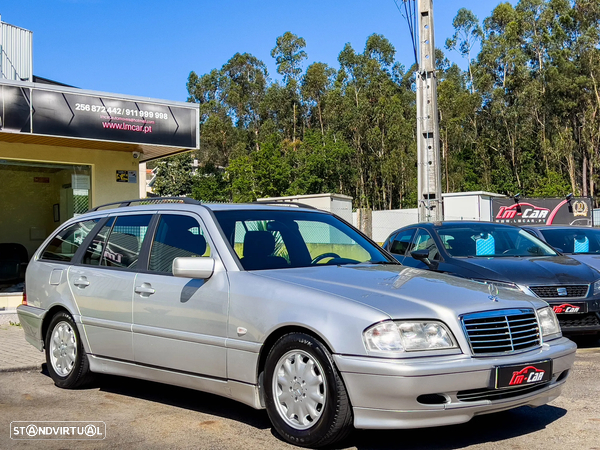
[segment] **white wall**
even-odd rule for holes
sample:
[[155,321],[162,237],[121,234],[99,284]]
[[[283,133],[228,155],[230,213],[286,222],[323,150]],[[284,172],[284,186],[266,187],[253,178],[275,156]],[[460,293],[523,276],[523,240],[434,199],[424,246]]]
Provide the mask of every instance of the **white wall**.
[[[416,223],[418,223],[418,208],[406,209],[379,211],[372,211],[372,234],[371,238],[376,242],[382,244],[392,232],[402,227]],[[358,225],[357,212],[352,212],[352,223],[356,228]]]
[[479,201],[480,196],[463,196],[449,197],[451,196],[444,197],[444,220],[480,220]]
[[352,197],[338,194],[316,194],[314,195],[303,195],[283,197],[279,197],[261,198],[257,200],[262,201],[294,202],[308,205],[318,209],[334,213],[343,219],[352,224]]
[[444,210],[444,221],[460,220],[491,221],[491,200],[495,197],[505,197],[502,195],[496,194],[479,191],[481,192],[455,193],[443,194]]

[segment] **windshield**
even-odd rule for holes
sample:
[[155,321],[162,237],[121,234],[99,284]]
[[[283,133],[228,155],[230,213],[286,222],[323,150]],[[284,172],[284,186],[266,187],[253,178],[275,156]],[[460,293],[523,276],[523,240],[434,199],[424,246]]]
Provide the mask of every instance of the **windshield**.
[[572,254],[600,254],[600,230],[590,228],[586,229],[577,228],[571,229],[555,229],[549,228],[540,230],[546,240],[549,244],[565,253]]
[[501,226],[489,223],[458,225],[446,225],[436,229],[438,234],[448,253],[454,257],[502,257],[551,256],[558,255],[555,251],[540,240],[529,233],[519,228],[510,226]]
[[387,258],[381,250],[359,234],[356,230],[331,215],[315,212],[280,210],[240,210],[214,211],[218,222],[240,262],[245,270],[258,270],[329,265],[340,265],[366,263],[381,264],[396,264]]

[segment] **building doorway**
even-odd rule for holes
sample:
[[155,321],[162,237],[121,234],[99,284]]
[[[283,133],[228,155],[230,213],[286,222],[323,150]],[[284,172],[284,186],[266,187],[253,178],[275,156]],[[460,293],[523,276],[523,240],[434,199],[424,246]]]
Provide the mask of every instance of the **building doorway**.
[[91,166],[62,164],[6,159],[0,159],[0,294],[22,292],[25,270],[29,260],[40,245],[56,228],[67,220],[88,210],[91,204]]

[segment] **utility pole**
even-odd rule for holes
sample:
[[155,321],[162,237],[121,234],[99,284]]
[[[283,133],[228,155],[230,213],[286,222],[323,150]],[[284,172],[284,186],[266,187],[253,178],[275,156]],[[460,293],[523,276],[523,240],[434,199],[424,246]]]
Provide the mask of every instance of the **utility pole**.
[[433,0],[417,0],[418,12],[418,33],[419,53],[418,70],[416,75],[417,93],[417,140],[418,162],[418,210],[420,222],[442,221],[443,217],[441,188],[439,121],[437,98],[437,86],[435,62],[435,54],[433,8]]

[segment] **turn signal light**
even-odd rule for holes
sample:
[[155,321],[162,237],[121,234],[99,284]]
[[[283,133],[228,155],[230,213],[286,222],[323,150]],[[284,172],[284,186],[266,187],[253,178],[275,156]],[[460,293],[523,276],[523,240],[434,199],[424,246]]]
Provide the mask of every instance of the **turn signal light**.
[[27,298],[25,286],[24,284],[23,289],[23,294],[22,305],[27,305]]

